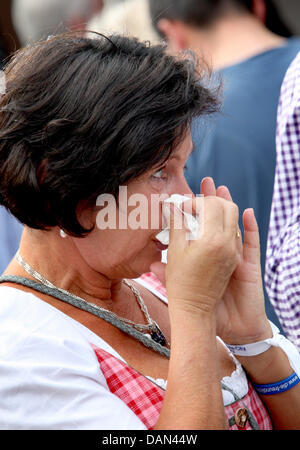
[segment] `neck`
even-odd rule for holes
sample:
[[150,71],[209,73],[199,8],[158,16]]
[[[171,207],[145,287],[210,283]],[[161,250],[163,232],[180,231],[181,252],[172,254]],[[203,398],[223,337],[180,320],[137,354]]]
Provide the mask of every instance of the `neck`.
[[[23,259],[36,271],[42,275],[54,285],[76,295],[107,309],[113,309],[113,300],[118,294],[121,288],[122,280],[111,280],[106,276],[93,270],[83,259],[79,253],[75,245],[71,239],[63,239],[59,237],[58,230],[52,230],[48,232],[32,230],[25,227],[21,241],[19,252]],[[10,274],[24,276],[28,278],[35,279],[34,277],[29,275],[14,259],[5,272],[6,275]]]
[[215,71],[241,62],[265,51],[284,45],[285,39],[269,31],[256,17],[249,14],[239,15],[238,14],[229,16],[219,20],[214,26],[207,30],[191,29],[188,36],[189,46],[208,62],[212,66]]

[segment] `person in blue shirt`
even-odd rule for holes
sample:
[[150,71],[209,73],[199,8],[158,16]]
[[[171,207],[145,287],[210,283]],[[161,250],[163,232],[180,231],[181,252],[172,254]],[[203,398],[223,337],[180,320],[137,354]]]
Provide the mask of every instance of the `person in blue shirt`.
[[[276,156],[276,117],[281,85],[285,74],[291,62],[300,50],[300,39],[293,37],[282,21],[272,1],[256,0],[149,0],[152,20],[154,25],[167,42],[172,53],[191,48],[213,69],[212,83],[222,83],[223,100],[220,112],[207,123],[197,119],[193,124],[193,138],[195,150],[188,162],[186,176],[190,186],[195,194],[199,193],[201,179],[208,176],[214,179],[216,186],[223,185],[228,186],[234,201],[239,207],[241,215],[246,208],[253,208],[259,225],[261,245],[261,264],[264,272],[266,247],[274,180]],[[267,316],[283,330],[265,291]]]
[[[23,227],[4,207],[0,206],[0,276],[6,268],[16,252],[18,248],[20,239],[23,229]],[[0,95],[2,89],[5,88],[5,81],[3,82],[2,76],[3,72],[2,71],[6,62],[8,61],[8,55],[10,50],[7,46],[7,42],[2,38],[5,34],[1,28],[0,33]],[[14,35],[14,29],[10,29],[10,35]],[[2,12],[5,17],[5,11]]]
[[0,274],[2,274],[15,254],[19,246],[21,235],[23,230],[23,226],[10,214],[7,211],[4,207],[0,207]]

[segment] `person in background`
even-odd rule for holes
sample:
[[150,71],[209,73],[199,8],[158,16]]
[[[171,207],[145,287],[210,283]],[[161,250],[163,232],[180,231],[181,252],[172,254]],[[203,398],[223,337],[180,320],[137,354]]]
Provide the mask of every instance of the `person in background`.
[[63,31],[66,29],[71,30],[84,29],[87,23],[93,15],[101,11],[103,7],[103,0],[45,0],[41,1],[37,0],[13,0],[12,9],[12,16],[14,25],[22,45],[24,46],[47,37],[58,32],[58,30]]
[[[172,52],[176,52],[191,48],[213,68],[216,77],[223,79],[223,105],[221,113],[210,123],[204,136],[203,126],[197,119],[194,123],[193,139],[196,150],[187,163],[187,179],[194,193],[200,193],[200,180],[207,176],[212,177],[217,185],[226,185],[230,190],[234,201],[242,211],[249,207],[254,208],[260,231],[261,249],[261,263],[264,272],[267,237],[273,189],[275,169],[275,148],[276,118],[280,89],[284,75],[289,65],[300,49],[300,38],[289,37],[289,31],[282,22],[272,2],[261,0],[149,0],[152,20],[156,28],[167,41]],[[278,327],[282,328],[265,291],[267,315]]]
[[300,349],[300,292],[299,275],[300,271],[299,260],[300,250],[299,245],[300,193],[300,164],[299,160],[300,138],[300,52],[288,70],[282,86],[278,113],[277,136],[277,155],[276,172],[269,230],[265,274],[265,282],[269,297],[288,337]]
[[[7,212],[5,208],[1,206],[0,209],[0,274],[4,271],[11,259],[12,259],[18,248],[23,227],[12,215]],[[19,40],[12,23],[11,16],[11,0],[3,0],[0,5],[0,70],[2,71],[7,60],[10,54],[20,46]],[[3,94],[5,90],[5,78],[3,78],[3,72],[0,72],[0,94]]]
[[1,206],[0,209],[0,273],[1,275],[13,257],[18,249],[21,236],[23,230],[23,226],[11,215],[7,212],[5,208]]
[[6,57],[20,48],[20,44],[19,39],[13,24],[12,17],[12,4],[13,0],[2,0],[0,4],[0,32],[1,38],[0,36],[1,58]]
[[118,2],[111,6],[109,2],[103,11],[94,16],[87,25],[88,30],[106,33],[104,34],[117,32],[122,34],[134,36],[143,41],[148,40],[152,43],[159,43],[160,38],[151,23],[149,11],[148,0],[127,0],[123,2]]

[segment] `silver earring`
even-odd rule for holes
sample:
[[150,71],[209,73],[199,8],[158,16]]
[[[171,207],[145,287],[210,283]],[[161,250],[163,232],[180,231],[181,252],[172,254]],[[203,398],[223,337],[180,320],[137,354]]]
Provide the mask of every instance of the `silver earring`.
[[61,229],[60,230],[60,235],[62,238],[66,238],[67,236],[65,232]]

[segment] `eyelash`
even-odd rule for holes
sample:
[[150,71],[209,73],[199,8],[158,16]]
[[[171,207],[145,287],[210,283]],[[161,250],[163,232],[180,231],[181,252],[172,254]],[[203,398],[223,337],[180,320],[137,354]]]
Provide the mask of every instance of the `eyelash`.
[[154,178],[156,180],[162,180],[167,178],[168,177],[159,176],[155,176],[155,174],[159,173],[157,172],[162,172],[166,166],[164,166],[159,169],[153,174],[152,174],[151,178]]
[[[155,176],[155,174],[159,173],[157,172],[162,172],[165,168],[167,166],[164,166],[159,169],[153,174],[152,174],[151,178],[155,179],[156,180],[165,180],[169,177],[165,176],[166,177],[160,176]],[[183,169],[184,169],[184,173],[187,169],[187,165],[185,165]]]

